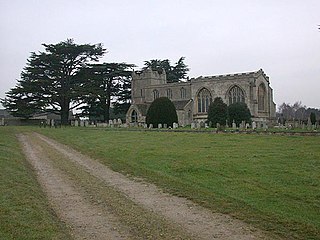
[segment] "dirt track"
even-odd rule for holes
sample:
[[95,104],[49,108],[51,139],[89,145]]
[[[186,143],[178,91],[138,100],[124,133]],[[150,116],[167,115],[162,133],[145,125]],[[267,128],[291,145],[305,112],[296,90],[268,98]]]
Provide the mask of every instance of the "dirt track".
[[38,179],[45,191],[54,210],[62,221],[66,223],[75,239],[267,239],[262,233],[245,224],[226,215],[213,213],[183,198],[176,197],[163,192],[155,186],[140,180],[134,181],[121,174],[115,172],[96,161],[70,148],[44,136],[34,133],[18,136],[26,156],[37,173]]

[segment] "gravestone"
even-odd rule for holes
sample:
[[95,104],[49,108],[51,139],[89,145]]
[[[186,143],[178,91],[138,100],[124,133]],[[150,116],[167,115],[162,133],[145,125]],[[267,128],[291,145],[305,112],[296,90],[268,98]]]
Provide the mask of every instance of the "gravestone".
[[209,127],[207,123],[205,123],[205,128],[208,129]]
[[191,124],[191,129],[195,129],[196,127],[196,125],[193,121]]
[[218,131],[220,128],[220,124],[218,123],[216,123],[216,127]]
[[254,120],[252,123],[252,128],[254,131],[257,127],[256,122]]
[[160,129],[162,128],[162,124],[160,122],[158,125],[159,130]]
[[153,128],[153,124],[149,124],[149,129],[152,129]]
[[309,130],[311,130],[312,126],[311,120],[309,116],[307,126],[308,131]]
[[77,127],[79,126],[79,124],[78,120],[75,120],[74,122],[74,126]]
[[55,125],[55,123],[54,119],[51,119],[51,125],[49,126],[54,127]]
[[163,128],[167,128],[167,124],[165,124],[164,123]]
[[237,128],[236,125],[235,121],[233,120],[232,124],[232,128],[235,129]]
[[122,125],[122,121],[119,117],[117,120],[117,123],[119,126]]
[[199,125],[200,128],[204,128],[205,126],[205,124],[202,120]]
[[116,125],[117,125],[117,120],[115,119],[113,119],[113,124]]
[[80,120],[80,127],[84,127],[84,123],[85,124],[83,120]]
[[145,129],[148,128],[148,125],[145,123],[143,126]]
[[173,123],[173,129],[177,129],[178,127],[178,123]]
[[250,126],[249,123],[246,123],[245,128],[248,129],[249,129]]
[[1,124],[0,125],[3,126],[5,125],[5,121],[4,120],[6,119],[2,118],[1,119]]
[[113,121],[110,119],[108,123],[109,127],[113,127]]

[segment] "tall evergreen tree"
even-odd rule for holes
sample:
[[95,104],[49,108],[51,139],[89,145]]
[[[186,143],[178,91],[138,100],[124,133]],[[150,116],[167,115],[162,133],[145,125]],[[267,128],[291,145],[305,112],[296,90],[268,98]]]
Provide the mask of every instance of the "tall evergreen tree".
[[229,120],[229,121],[231,124],[234,120],[236,124],[238,127],[239,125],[242,121],[245,121],[247,123],[251,123],[251,114],[249,109],[246,103],[242,102],[236,102],[238,103],[234,103],[228,106]]
[[208,112],[208,121],[211,122],[211,127],[215,127],[217,123],[218,123],[223,126],[227,125],[226,124],[226,120],[228,119],[228,105],[223,102],[222,98],[218,97],[217,96],[211,104],[210,104]]
[[178,82],[187,79],[187,73],[189,70],[188,66],[184,63],[185,58],[181,57],[175,65],[171,65],[170,61],[168,59],[162,60],[157,59],[146,61],[145,62],[145,66],[143,69],[151,68],[153,71],[157,71],[162,74],[163,70],[166,72],[168,82]]
[[22,102],[35,111],[48,111],[60,114],[62,124],[67,126],[69,119],[69,111],[79,106],[82,94],[85,92],[84,85],[85,80],[81,74],[81,70],[89,61],[97,61],[106,52],[101,43],[92,45],[88,44],[77,45],[71,38],[65,41],[55,44],[43,44],[46,51],[37,53],[32,52],[30,57],[27,61],[27,64],[21,74],[21,80],[19,80],[17,86],[9,91],[3,101],[7,109],[17,115],[23,114],[24,108]]
[[104,63],[100,64],[94,64],[88,65],[88,67],[84,69],[84,74],[88,80],[84,85],[87,92],[83,97],[83,101],[87,105],[82,107],[84,114],[87,114],[92,117],[96,114],[96,118],[102,121],[107,122],[110,116],[110,110],[111,104],[114,104],[118,112],[126,112],[126,111],[130,105],[131,93],[130,89],[131,87],[131,77],[133,64],[121,63]]

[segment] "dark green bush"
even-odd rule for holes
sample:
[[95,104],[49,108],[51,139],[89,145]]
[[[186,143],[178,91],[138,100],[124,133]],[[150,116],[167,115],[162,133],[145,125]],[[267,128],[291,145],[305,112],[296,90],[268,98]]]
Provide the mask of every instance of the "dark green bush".
[[251,119],[251,114],[249,109],[246,103],[240,102],[236,102],[238,103],[234,103],[228,106],[229,120],[230,123],[234,122],[232,121],[234,120],[237,126],[243,121],[244,121],[251,124],[252,120]]
[[226,120],[228,119],[228,105],[223,102],[222,98],[218,97],[217,96],[211,104],[210,104],[208,112],[208,122],[212,124],[211,125],[210,127],[216,127],[217,122],[218,123],[223,126],[227,125],[226,124]]
[[173,125],[174,122],[178,123],[178,119],[175,107],[174,105],[168,98],[164,97],[160,97],[160,98],[155,99],[150,106],[147,112],[146,118],[146,122],[149,126],[149,124],[153,124],[154,127],[157,127],[159,123],[160,124],[167,124],[168,127]]

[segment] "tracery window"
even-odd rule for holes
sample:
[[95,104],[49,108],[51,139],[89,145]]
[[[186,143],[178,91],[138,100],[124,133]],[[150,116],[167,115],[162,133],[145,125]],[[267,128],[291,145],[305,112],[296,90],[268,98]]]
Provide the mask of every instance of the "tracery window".
[[154,91],[153,89],[153,98],[155,101],[155,99],[159,98],[159,91],[155,89]]
[[229,105],[234,103],[241,102],[245,102],[244,92],[243,91],[240,87],[236,86],[235,86],[231,88],[228,94],[229,101]]
[[197,97],[198,107],[198,112],[201,113],[207,113],[208,111],[209,106],[212,101],[212,99],[210,91],[208,89],[204,88],[199,92]]
[[180,90],[181,98],[184,99],[186,98],[186,89],[185,88],[181,88]]
[[258,88],[258,110],[261,111],[265,110],[266,91],[265,87],[263,83],[261,83]]
[[131,121],[132,123],[136,123],[138,119],[138,116],[136,111],[134,109],[131,114]]
[[171,89],[167,89],[166,94],[167,92],[167,98],[172,99],[172,90]]

